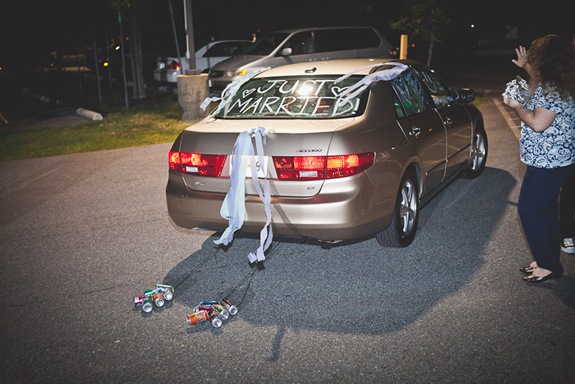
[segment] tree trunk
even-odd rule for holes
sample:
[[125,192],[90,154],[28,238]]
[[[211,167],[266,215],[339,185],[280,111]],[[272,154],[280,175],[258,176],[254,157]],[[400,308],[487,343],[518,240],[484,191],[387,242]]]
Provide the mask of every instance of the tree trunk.
[[133,99],[141,99],[146,97],[145,88],[145,84],[143,74],[143,62],[141,46],[141,39],[138,21],[135,12],[131,12],[131,33],[130,46],[131,66],[132,72],[133,94]]
[[434,42],[432,39],[429,43],[427,59],[427,63],[426,61],[427,66],[431,66],[432,58],[433,54]]

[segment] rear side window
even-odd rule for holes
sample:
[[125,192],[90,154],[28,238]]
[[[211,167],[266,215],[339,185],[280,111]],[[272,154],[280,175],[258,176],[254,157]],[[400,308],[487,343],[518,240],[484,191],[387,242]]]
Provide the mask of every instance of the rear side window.
[[396,93],[394,92],[393,94],[394,106],[397,118],[401,118],[405,117],[405,112],[399,99]]
[[415,115],[423,112],[431,108],[428,98],[418,77],[414,71],[410,69],[405,71],[392,81],[392,85],[395,92],[400,103],[403,108],[403,112],[397,113],[398,117]]
[[379,37],[373,29],[367,28],[361,28],[357,29],[344,29],[322,30],[314,31],[316,48],[316,52],[322,52],[348,50],[371,48],[376,48],[380,46],[381,42]]
[[424,84],[430,93],[435,104],[438,109],[442,109],[448,107],[454,102],[455,98],[450,88],[443,83],[435,73],[426,69],[424,69],[419,71],[422,80]]
[[299,54],[308,54],[316,52],[315,45],[315,40],[313,32],[301,32],[292,36],[283,48],[292,48],[292,54],[296,55]]

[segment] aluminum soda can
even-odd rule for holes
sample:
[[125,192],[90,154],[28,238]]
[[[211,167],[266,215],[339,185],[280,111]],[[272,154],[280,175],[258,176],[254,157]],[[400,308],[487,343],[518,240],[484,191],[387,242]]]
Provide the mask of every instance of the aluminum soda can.
[[218,303],[219,304],[216,304],[212,305],[213,310],[218,313],[219,317],[223,320],[227,320],[229,318],[230,312],[222,305]]
[[147,313],[151,312],[153,308],[153,305],[150,297],[148,296],[146,296],[143,301],[142,308],[143,311]]
[[167,290],[162,291],[163,295],[165,299],[165,300],[169,301],[173,299],[173,291],[169,289],[165,289]]
[[193,311],[197,311],[204,310],[210,313],[214,310],[213,309],[211,305],[203,305],[201,304],[195,307],[194,307]]
[[209,316],[211,321],[212,326],[215,328],[220,328],[222,325],[222,319],[219,317],[217,312],[213,310]]
[[210,300],[203,300],[205,301],[201,301],[199,305],[206,306],[211,306],[219,303],[218,301]]
[[163,307],[165,303],[164,297],[162,293],[158,292],[157,292],[152,296],[152,300],[156,306],[161,307]]
[[230,315],[234,316],[235,315],[237,314],[238,310],[236,306],[232,304],[232,302],[226,298],[223,298],[221,302],[222,305],[229,311]]
[[139,295],[134,297],[134,306],[137,307],[142,305],[144,301],[145,297],[146,296],[144,296]]
[[186,321],[189,325],[193,325],[198,324],[198,323],[207,321],[209,318],[208,312],[204,310],[198,310],[200,311],[195,311],[191,313],[186,316]]
[[156,291],[157,291],[161,292],[164,296],[165,300],[169,301],[173,299],[174,286],[163,284],[156,284]]

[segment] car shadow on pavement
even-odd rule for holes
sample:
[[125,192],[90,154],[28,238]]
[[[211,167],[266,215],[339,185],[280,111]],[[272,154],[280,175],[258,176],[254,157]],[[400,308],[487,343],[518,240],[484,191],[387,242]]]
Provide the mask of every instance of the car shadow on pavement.
[[[536,288],[551,290],[556,297],[566,306],[571,308],[575,308],[575,278],[565,275],[562,278],[556,281],[556,284],[537,284]],[[571,260],[572,255],[569,255],[569,260]],[[562,264],[568,264],[562,261]]]
[[[224,249],[213,244],[219,234],[212,235],[202,244],[202,248],[189,256],[166,275],[165,282],[176,287],[175,299],[188,306],[190,311],[203,300],[219,300],[226,297],[238,306],[239,312],[235,317],[256,325],[277,325],[280,333],[288,329],[311,329],[332,332],[360,334],[376,334],[396,332],[414,323],[448,297],[458,292],[479,274],[486,261],[489,243],[500,226],[505,215],[516,210],[510,195],[518,181],[505,170],[486,168],[482,176],[476,179],[457,178],[429,204],[422,209],[417,236],[412,244],[405,248],[384,248],[372,237],[326,249],[312,241],[275,238],[264,262],[250,266],[247,255],[259,246],[259,238],[237,235],[232,244]],[[206,331],[210,326],[196,328],[190,332]],[[219,331],[225,331],[226,321]]]

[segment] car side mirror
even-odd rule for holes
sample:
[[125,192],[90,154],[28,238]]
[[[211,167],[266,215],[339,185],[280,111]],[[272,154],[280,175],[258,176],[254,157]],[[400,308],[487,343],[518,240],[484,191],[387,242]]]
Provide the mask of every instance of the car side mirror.
[[476,92],[472,89],[465,88],[463,89],[458,90],[458,100],[459,100],[465,103],[470,103],[474,101],[476,96]]
[[290,47],[287,48],[283,48],[280,54],[282,56],[290,56],[292,53],[292,48],[288,48]]

